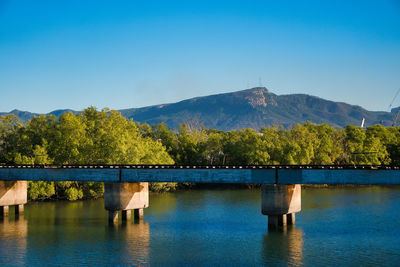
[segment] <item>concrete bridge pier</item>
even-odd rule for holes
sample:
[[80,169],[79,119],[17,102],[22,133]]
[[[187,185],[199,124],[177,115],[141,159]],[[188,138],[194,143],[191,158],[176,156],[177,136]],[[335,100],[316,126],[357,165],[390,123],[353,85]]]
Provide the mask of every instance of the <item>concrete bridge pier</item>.
[[104,197],[105,209],[108,210],[108,219],[110,224],[114,224],[118,222],[118,211],[121,211],[122,215],[122,220],[127,221],[131,219],[131,210],[134,210],[134,218],[139,219],[143,217],[143,209],[149,207],[149,191],[147,182],[133,183],[121,183],[105,182],[105,188]]
[[0,209],[0,219],[1,219],[8,216],[9,211],[9,207],[7,206],[1,206]]
[[4,217],[8,216],[9,210],[9,206],[14,206],[15,210],[15,216],[18,217],[24,210],[24,206],[27,202],[27,181],[0,181],[0,218],[4,218]]
[[264,184],[262,187],[262,214],[268,215],[268,228],[274,229],[288,225],[295,225],[295,213],[301,211],[301,185],[297,184],[295,185],[291,185]]

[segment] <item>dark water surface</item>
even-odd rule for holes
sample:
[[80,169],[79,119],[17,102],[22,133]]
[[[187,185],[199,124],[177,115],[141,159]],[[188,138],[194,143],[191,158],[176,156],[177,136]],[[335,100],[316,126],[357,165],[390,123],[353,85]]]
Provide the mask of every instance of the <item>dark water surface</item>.
[[103,200],[71,202],[58,202],[30,203],[25,206],[25,215],[18,220],[14,220],[13,214],[0,225],[0,265],[43,265],[87,265],[184,266],[313,266],[400,266],[400,188],[367,187],[357,188],[302,189],[302,210],[296,217],[296,226],[280,232],[267,232],[267,216],[261,215],[261,194],[259,190],[202,190],[150,195],[150,207],[145,210],[144,220],[138,223],[120,224],[114,228],[107,225],[107,214],[103,207]]

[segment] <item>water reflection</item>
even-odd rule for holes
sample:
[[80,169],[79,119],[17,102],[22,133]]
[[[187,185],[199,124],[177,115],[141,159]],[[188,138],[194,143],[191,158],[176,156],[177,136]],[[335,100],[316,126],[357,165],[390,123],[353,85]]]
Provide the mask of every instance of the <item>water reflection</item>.
[[263,240],[263,261],[266,265],[270,265],[271,262],[284,264],[285,265],[295,266],[299,266],[303,265],[303,231],[295,226],[288,226],[287,228],[283,228],[279,230],[271,231],[264,235]]
[[26,213],[29,222],[28,247],[28,253],[27,257],[28,264],[39,264],[42,262],[52,262],[54,263],[67,262],[72,265],[80,265],[84,264],[95,265],[99,263],[106,265],[145,265],[149,258],[150,236],[150,227],[148,223],[142,221],[135,223],[132,221],[118,224],[112,227],[108,224],[107,217],[107,212],[104,208],[103,200],[67,202],[62,201],[54,202],[46,202],[30,205]]
[[127,222],[123,222],[119,227],[110,229],[112,231],[122,238],[124,242],[123,242],[121,254],[121,263],[135,266],[140,265],[147,264],[149,259],[150,237],[150,227],[148,223],[141,220],[134,222],[129,221]]
[[15,219],[6,217],[0,221],[0,236],[2,241],[0,247],[0,255],[2,255],[2,261],[3,265],[24,265],[26,256],[27,242],[28,224],[22,213],[21,215],[15,217]]
[[176,194],[156,193],[151,193],[150,196],[150,207],[152,208],[145,210],[145,214],[151,214],[159,216],[172,213],[176,208],[178,203]]
[[[26,205],[24,216],[15,221],[13,213],[5,220],[0,222],[0,266],[17,265],[35,266],[62,265],[79,266],[83,265],[98,266],[180,266],[184,265],[203,266],[280,266],[295,265],[315,266],[384,265],[392,266],[400,261],[400,234],[396,227],[387,227],[389,221],[393,225],[400,225],[400,189],[362,190],[333,188],[329,190],[319,189],[306,189],[303,196],[304,208],[296,217],[297,227],[288,227],[284,231],[272,232],[267,230],[267,217],[260,214],[260,193],[252,191],[225,190],[219,191],[196,190],[165,194],[152,194],[149,208],[145,210],[144,220],[134,224],[133,220],[124,224],[120,223],[113,228],[109,227],[103,200],[68,202],[64,201],[48,202],[32,202]],[[322,203],[322,207],[314,208],[311,203]]]

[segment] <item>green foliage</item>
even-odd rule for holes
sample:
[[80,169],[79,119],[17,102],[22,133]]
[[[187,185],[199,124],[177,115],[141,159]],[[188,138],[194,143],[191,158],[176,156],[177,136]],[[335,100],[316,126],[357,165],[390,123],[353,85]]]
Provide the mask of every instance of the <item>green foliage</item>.
[[77,200],[82,198],[83,196],[83,191],[79,188],[74,187],[70,187],[65,190],[65,194],[67,199],[72,201],[73,200]]
[[188,124],[182,124],[179,128],[179,133],[177,137],[178,146],[177,157],[177,161],[181,162],[184,164],[192,165],[199,164],[205,164],[204,155],[204,149],[205,151],[204,143],[206,142],[207,138],[206,132],[202,129],[197,129],[192,127]]
[[[54,115],[34,117],[24,125],[20,123],[17,117],[12,115],[0,117],[0,162],[14,164],[156,164],[207,165],[295,164],[400,164],[400,127],[384,127],[380,125],[371,126],[366,129],[354,126],[348,126],[344,129],[336,129],[325,124],[319,125],[308,122],[303,125],[299,124],[290,129],[274,127],[265,127],[259,131],[244,129],[227,132],[184,124],[177,130],[171,130],[164,123],[151,127],[147,124],[136,123],[121,116],[119,112],[106,109],[99,111],[89,106],[82,114],[65,113],[57,119]],[[30,182],[28,188],[29,199],[42,199],[53,198],[75,200],[85,198],[93,198],[102,197],[104,190],[104,183],[90,182]],[[154,191],[172,191],[178,188],[178,183],[152,183],[149,188]]]
[[230,165],[241,164],[248,165],[257,164],[264,165],[270,163],[270,156],[267,150],[267,139],[262,138],[261,134],[252,129],[241,129],[243,130],[229,132],[224,141],[223,149],[225,152],[226,158],[225,162]]
[[28,198],[33,200],[46,199],[51,198],[55,193],[55,189],[54,182],[38,181],[32,181],[28,182]]
[[379,125],[368,127],[366,130],[355,126],[348,126],[344,129],[336,129],[325,124],[319,125],[308,122],[303,125],[299,124],[290,129],[271,127],[263,127],[259,132],[251,129],[244,129],[235,131],[225,132],[212,129],[207,130],[201,129],[194,129],[186,125],[181,125],[178,132],[171,131],[163,124],[153,126],[153,138],[162,142],[166,149],[177,164],[208,164],[213,165],[232,164],[312,164],[319,165],[342,164],[389,164],[393,163],[400,164],[400,127],[390,128]]
[[153,127],[153,139],[157,141],[162,143],[166,148],[166,150],[175,162],[177,162],[179,150],[179,147],[178,138],[176,134],[168,128],[166,124],[162,123],[154,126]]
[[86,182],[81,184],[82,191],[84,196],[88,198],[98,198],[102,196],[103,196],[104,190],[104,183],[100,182]]
[[177,189],[178,185],[178,183],[169,183],[163,182],[165,183],[150,183],[150,187],[149,187],[151,191],[158,192],[164,192],[175,191]]
[[[152,138],[153,132],[151,127],[145,124],[137,124],[121,116],[119,112],[106,109],[98,112],[95,107],[90,107],[81,114],[65,113],[57,119],[54,115],[34,117],[23,126],[14,115],[2,117],[0,121],[0,158],[1,162],[13,164],[174,164],[173,160],[169,155],[162,143]],[[104,183],[55,182],[57,183],[31,182],[28,193],[31,199],[44,199],[54,197],[60,199],[75,200],[85,198],[93,198],[102,197],[104,190]],[[166,190],[170,190],[176,187],[175,183],[163,185]]]

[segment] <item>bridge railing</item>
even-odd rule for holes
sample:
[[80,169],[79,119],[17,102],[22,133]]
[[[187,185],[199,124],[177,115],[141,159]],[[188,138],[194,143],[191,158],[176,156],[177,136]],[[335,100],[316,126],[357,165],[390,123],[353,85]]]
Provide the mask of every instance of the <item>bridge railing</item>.
[[0,165],[0,169],[9,168],[24,168],[28,169],[32,168],[65,169],[346,169],[344,170],[353,169],[380,170],[400,170],[400,165],[177,165],[147,164],[149,165],[141,164],[95,164],[73,165],[57,165],[45,164],[47,165],[38,164],[30,165],[26,164],[18,165]]

